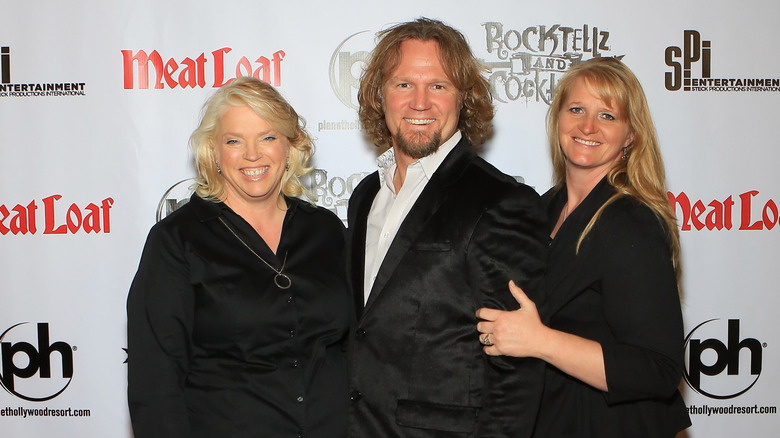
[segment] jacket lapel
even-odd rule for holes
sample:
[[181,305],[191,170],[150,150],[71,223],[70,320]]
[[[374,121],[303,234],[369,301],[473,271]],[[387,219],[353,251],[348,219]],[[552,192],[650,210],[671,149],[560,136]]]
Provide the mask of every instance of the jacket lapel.
[[[438,210],[449,194],[447,188],[459,178],[463,171],[474,156],[470,144],[463,138],[448,155],[428,182],[413,206],[402,223],[380,267],[365,306],[364,313],[368,310],[381,294],[385,286],[395,273],[396,269],[413,244],[428,221]],[[365,248],[365,239],[362,239],[363,244]],[[365,219],[362,224],[365,228]]]
[[[596,212],[615,192],[604,178],[600,183],[596,185],[577,208],[572,212],[564,223],[551,243],[547,271],[545,275],[545,290],[548,295],[548,312],[552,316],[583,290],[580,286],[577,270],[582,266],[577,259],[576,248],[577,242],[581,234]],[[551,229],[560,214],[567,199],[565,186],[551,198],[548,208],[548,214]]]
[[356,208],[354,216],[349,218],[351,240],[349,261],[351,271],[350,280],[352,283],[353,297],[358,321],[363,313],[364,305],[365,248],[367,227],[367,220],[373,201],[377,194],[379,189],[379,180],[378,173],[376,172],[367,177],[365,181],[366,186],[364,191],[359,194],[355,192],[349,202],[355,202]]

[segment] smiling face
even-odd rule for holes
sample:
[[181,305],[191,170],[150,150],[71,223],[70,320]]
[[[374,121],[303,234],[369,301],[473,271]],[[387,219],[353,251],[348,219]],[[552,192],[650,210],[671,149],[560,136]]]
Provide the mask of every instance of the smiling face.
[[439,44],[435,41],[425,41],[410,39],[402,42],[400,47],[401,55],[399,64],[389,77],[383,88],[385,120],[392,137],[397,159],[399,153],[413,159],[418,159],[429,155],[436,151],[440,145],[451,137],[457,130],[459,113],[462,105],[459,92],[446,73],[439,57]]
[[214,155],[221,169],[221,175],[225,183],[225,194],[222,201],[235,210],[238,206],[266,202],[276,203],[280,195],[281,180],[285,171],[289,143],[287,138],[275,129],[264,119],[247,106],[228,106],[224,111],[219,121],[216,133]]
[[574,81],[569,89],[560,111],[558,125],[558,136],[561,148],[566,158],[566,170],[568,178],[586,174],[594,180],[600,180],[622,156],[623,148],[632,143],[634,136],[630,129],[627,118],[620,109],[616,107],[614,101],[606,102],[599,97],[584,78],[580,77]]

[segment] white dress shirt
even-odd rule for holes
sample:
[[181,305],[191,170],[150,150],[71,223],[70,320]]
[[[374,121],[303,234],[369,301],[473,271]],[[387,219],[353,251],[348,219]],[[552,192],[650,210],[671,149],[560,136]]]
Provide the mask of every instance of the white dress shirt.
[[364,304],[368,299],[374,281],[387,252],[401,224],[436,170],[460,140],[462,136],[459,130],[432,154],[414,162],[408,166],[405,179],[397,194],[394,188],[393,179],[397,166],[394,153],[394,149],[390,149],[377,158],[378,171],[380,182],[380,188],[373,202],[367,221],[364,282]]

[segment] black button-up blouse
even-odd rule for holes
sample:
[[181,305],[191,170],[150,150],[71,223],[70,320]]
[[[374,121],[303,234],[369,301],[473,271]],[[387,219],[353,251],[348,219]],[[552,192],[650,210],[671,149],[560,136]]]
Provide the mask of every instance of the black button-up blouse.
[[[335,438],[345,435],[348,398],[345,351],[342,344],[349,327],[351,307],[343,266],[344,226],[334,214],[296,199],[287,199],[289,208],[284,219],[281,240],[275,255],[249,224],[222,203],[212,203],[193,195],[190,202],[151,228],[128,298],[128,393],[130,413],[135,437],[312,437]],[[261,257],[292,280],[290,289],[280,289],[273,283],[276,273],[256,256]],[[254,255],[227,228],[220,218],[258,255]]]

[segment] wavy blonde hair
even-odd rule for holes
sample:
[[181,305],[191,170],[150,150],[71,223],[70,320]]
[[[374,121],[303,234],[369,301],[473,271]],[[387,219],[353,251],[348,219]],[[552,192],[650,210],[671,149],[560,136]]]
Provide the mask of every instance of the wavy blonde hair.
[[617,58],[603,57],[592,59],[572,67],[557,84],[556,94],[547,114],[547,130],[552,160],[555,186],[561,187],[566,181],[566,158],[561,148],[558,136],[558,123],[568,92],[577,79],[583,78],[600,99],[618,108],[626,117],[630,130],[634,135],[634,141],[626,148],[626,159],[617,161],[607,174],[607,181],[618,191],[596,213],[579,238],[577,248],[592,228],[606,207],[621,196],[632,196],[650,208],[665,226],[673,263],[679,280],[681,275],[679,232],[676,217],[667,196],[664,166],[654,125],[643,89],[633,72]]
[[491,134],[494,111],[489,84],[482,74],[486,69],[473,55],[464,36],[458,31],[440,21],[427,18],[420,18],[414,21],[399,24],[377,33],[378,42],[366,68],[362,73],[358,95],[360,121],[364,130],[375,145],[383,149],[391,147],[391,135],[386,123],[383,96],[383,89],[389,77],[399,64],[401,59],[401,43],[407,39],[438,42],[440,60],[450,79],[458,90],[463,103],[459,116],[458,127],[469,142],[476,147],[481,146]]
[[224,184],[218,173],[214,154],[216,135],[220,120],[228,106],[236,107],[247,106],[288,139],[290,147],[288,153],[289,168],[283,175],[281,183],[281,192],[288,197],[296,197],[303,195],[314,199],[301,182],[301,177],[313,171],[307,164],[314,151],[313,141],[305,129],[305,122],[279,92],[270,85],[252,77],[239,77],[222,87],[209,98],[204,105],[199,125],[190,137],[189,143],[194,155],[198,173],[195,192],[201,197],[215,202],[221,199],[225,191]]

